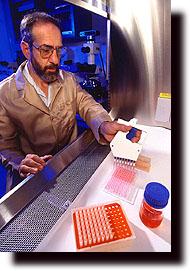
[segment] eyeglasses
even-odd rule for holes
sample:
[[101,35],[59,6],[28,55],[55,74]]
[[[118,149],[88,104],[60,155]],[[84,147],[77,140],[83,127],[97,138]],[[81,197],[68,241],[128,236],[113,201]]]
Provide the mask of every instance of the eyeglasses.
[[60,57],[64,54],[66,49],[65,48],[64,46],[56,47],[55,47],[48,45],[45,44],[38,46],[34,44],[31,45],[38,50],[39,50],[41,57],[45,59],[50,57],[53,53],[54,50],[56,50],[57,56]]

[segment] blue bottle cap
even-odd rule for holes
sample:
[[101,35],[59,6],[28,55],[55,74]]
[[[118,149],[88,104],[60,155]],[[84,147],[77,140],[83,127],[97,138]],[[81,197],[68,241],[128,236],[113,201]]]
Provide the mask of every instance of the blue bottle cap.
[[159,183],[155,182],[151,182],[146,185],[144,194],[144,198],[148,204],[154,208],[158,209],[162,209],[163,208],[167,205],[169,197],[169,192],[167,188],[163,185]]

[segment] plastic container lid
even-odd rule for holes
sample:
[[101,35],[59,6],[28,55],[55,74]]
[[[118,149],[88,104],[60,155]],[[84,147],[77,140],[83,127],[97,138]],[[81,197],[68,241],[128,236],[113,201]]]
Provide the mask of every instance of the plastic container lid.
[[163,185],[159,183],[155,182],[151,182],[146,185],[144,194],[144,198],[148,204],[154,208],[158,209],[162,209],[163,208],[167,205],[169,197],[169,192],[167,188]]

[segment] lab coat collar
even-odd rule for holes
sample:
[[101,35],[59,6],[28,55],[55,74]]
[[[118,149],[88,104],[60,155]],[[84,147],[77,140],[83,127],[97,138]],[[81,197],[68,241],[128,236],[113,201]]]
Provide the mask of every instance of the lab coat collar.
[[[24,61],[19,67],[16,72],[15,74],[15,78],[16,86],[17,90],[23,90],[26,83],[26,81],[23,74],[23,70],[25,66],[27,63],[27,61]],[[57,83],[59,82],[60,84],[63,83],[64,79],[63,71],[59,70],[59,75],[57,81],[56,80],[53,84]]]
[[[27,61],[24,61],[19,67],[15,74],[15,81],[17,90],[22,93],[25,101],[30,104],[36,107],[42,111],[46,113],[49,113],[49,109],[44,103],[36,92],[33,86],[31,86],[27,80],[25,78],[23,74],[23,70],[25,65],[26,65]],[[62,71],[61,70],[62,76],[59,75],[58,80],[52,83],[52,90],[53,88],[52,95],[52,99],[51,104],[52,104],[60,89],[64,79]]]

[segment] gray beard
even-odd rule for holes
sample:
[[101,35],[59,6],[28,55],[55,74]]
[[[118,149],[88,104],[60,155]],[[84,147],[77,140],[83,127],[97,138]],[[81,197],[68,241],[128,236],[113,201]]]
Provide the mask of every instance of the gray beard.
[[50,72],[46,73],[40,75],[38,74],[42,80],[48,83],[51,83],[57,80],[59,72],[56,71],[55,73],[50,73],[52,74],[48,73]]
[[[59,74],[59,70],[58,66],[53,65],[53,64],[48,66],[43,69],[41,69],[41,68],[37,61],[33,58],[32,57],[31,61],[33,68],[38,76],[44,81],[48,83],[51,83],[57,80]],[[53,68],[51,67],[56,68],[56,71],[54,72],[49,72],[45,71],[49,68]]]

